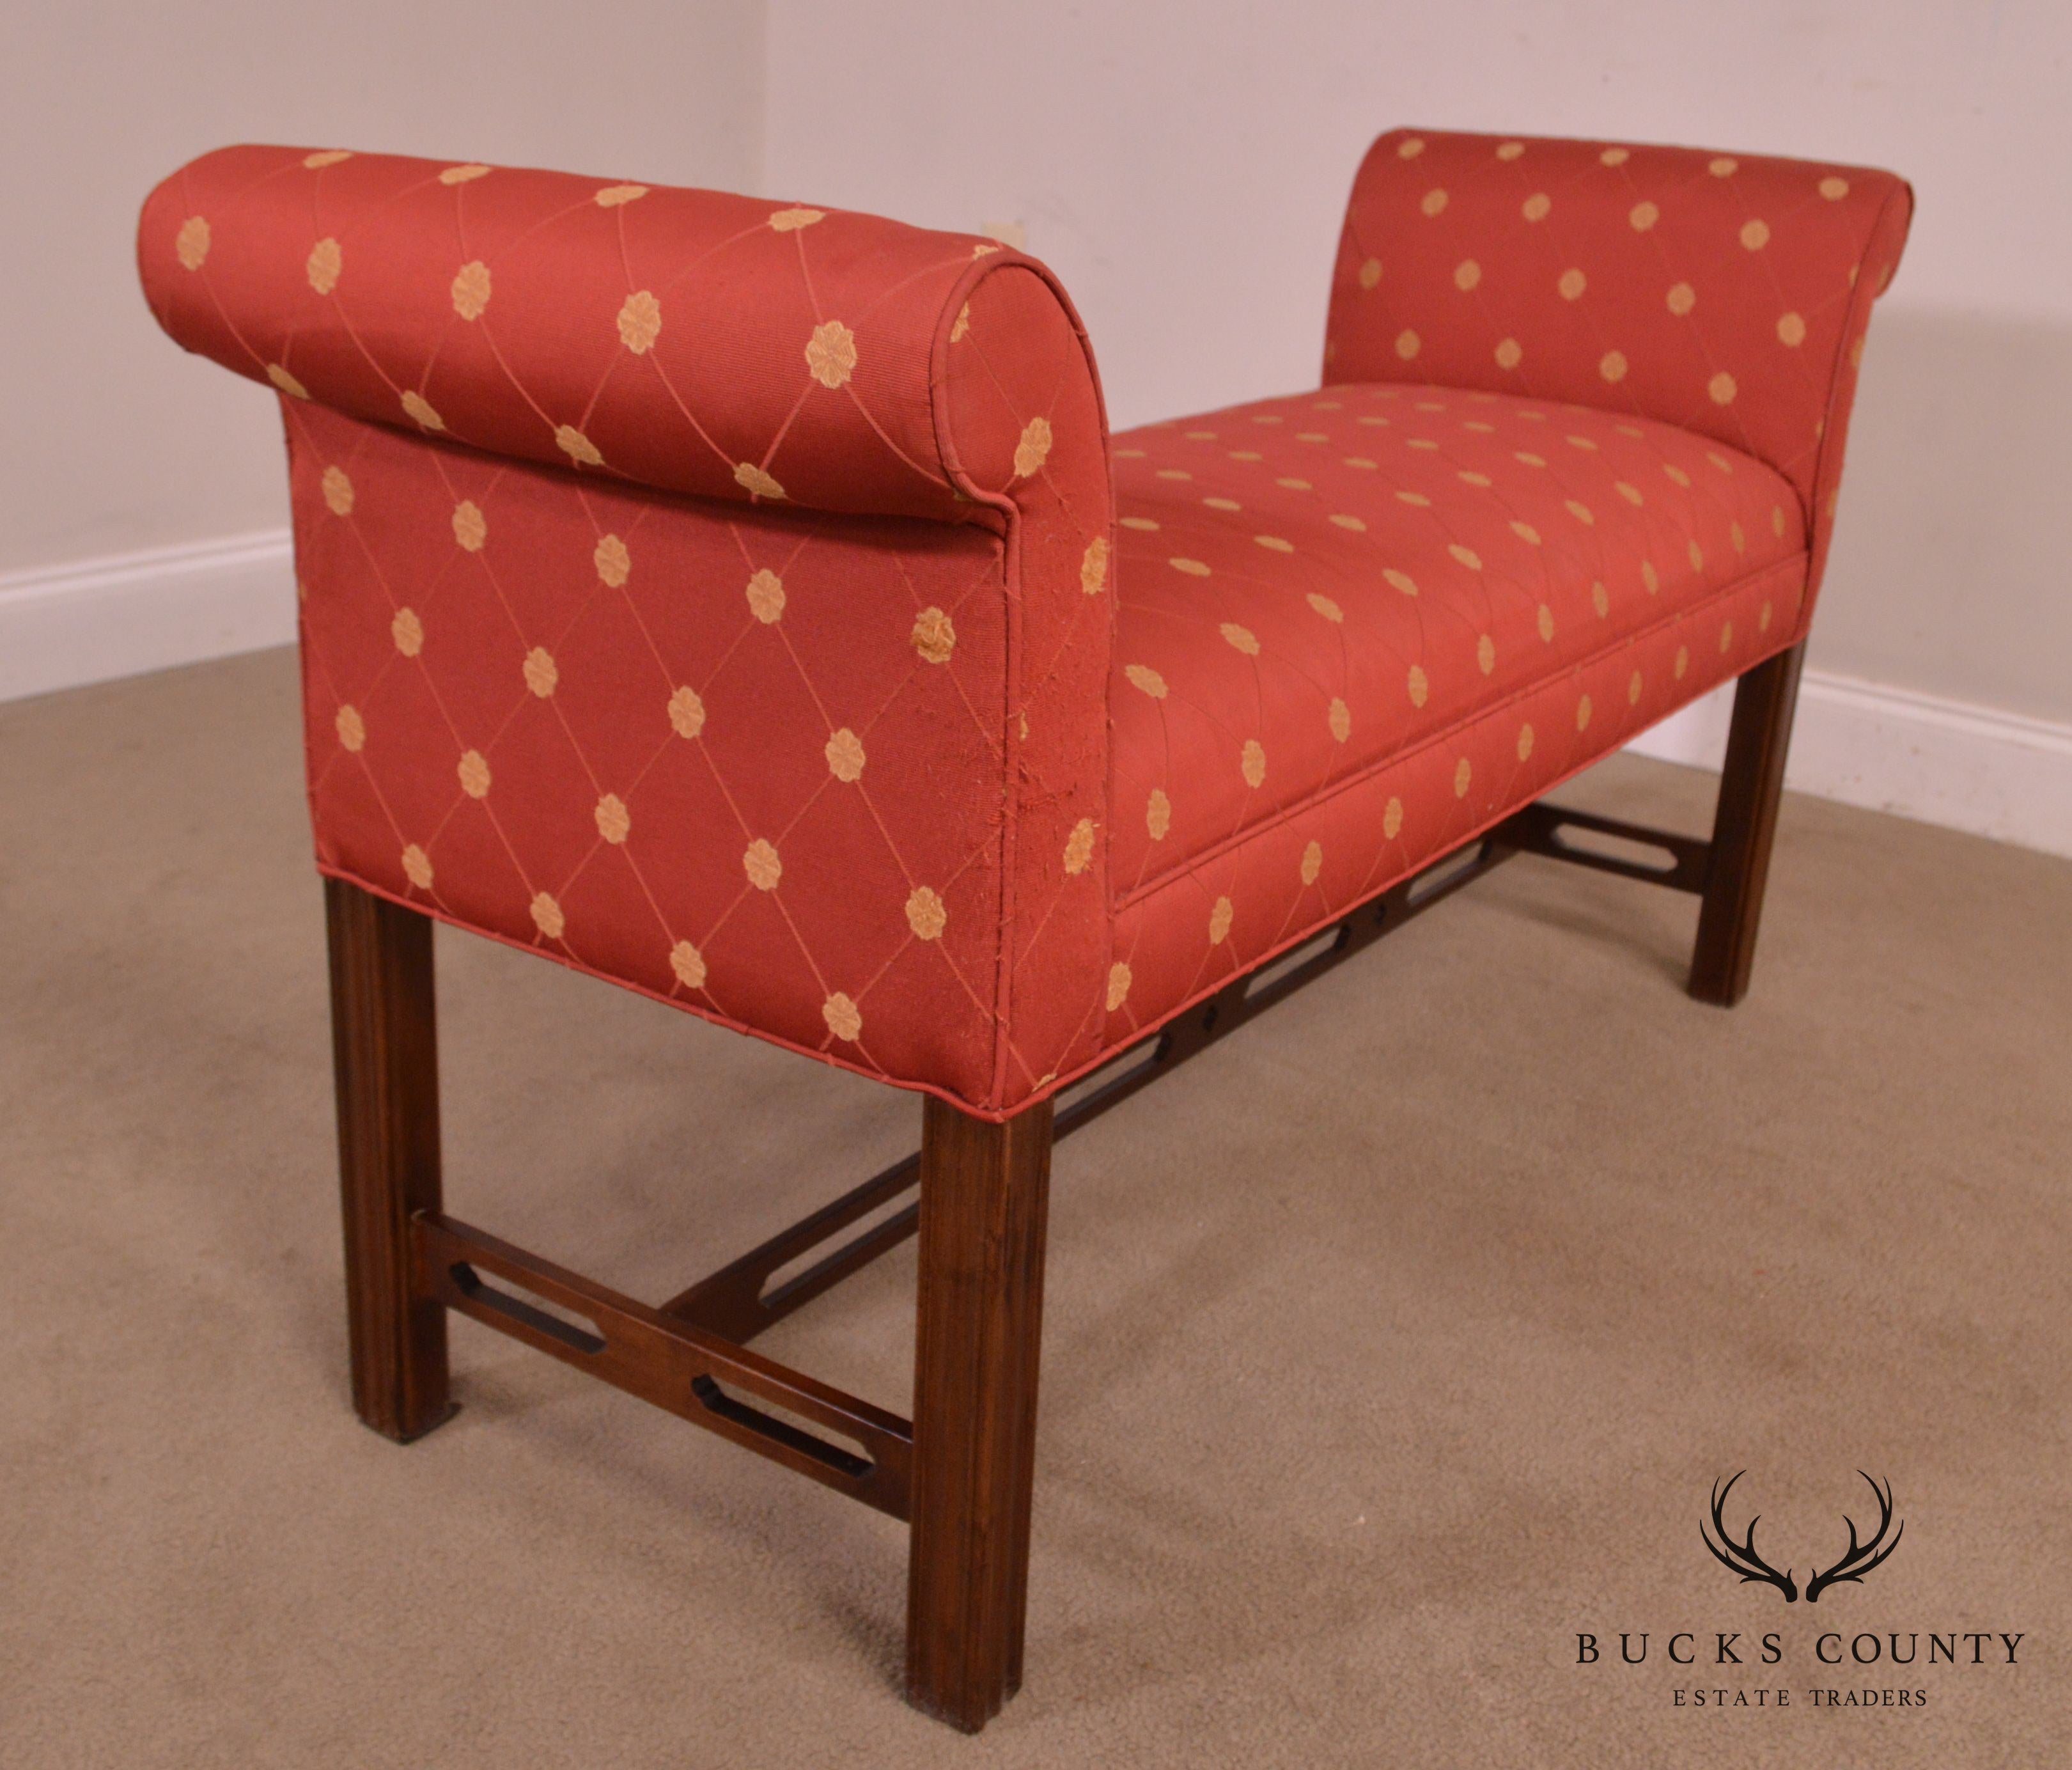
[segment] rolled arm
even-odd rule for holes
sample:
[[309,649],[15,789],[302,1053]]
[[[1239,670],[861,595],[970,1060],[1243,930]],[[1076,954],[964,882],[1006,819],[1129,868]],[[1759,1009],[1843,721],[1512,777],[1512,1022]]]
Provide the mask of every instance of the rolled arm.
[[1355,179],[1334,272],[1326,345],[1326,381],[1435,382],[1631,412],[1712,437],[1774,466],[1793,484],[1805,505],[1815,582],[1823,558],[1870,304],[1896,270],[1912,211],[1910,187],[1885,171],[1700,150],[1400,130],[1375,141]]
[[[950,434],[950,343],[979,282],[1010,266],[1044,279],[1042,268],[985,240],[916,228],[876,216],[710,191],[554,172],[335,150],[243,145],[206,154],[164,180],[144,205],[138,239],[141,274],[154,315],[177,342],[251,378],[353,416],[509,455],[713,499],[964,521],[1009,484],[1017,435]],[[1070,339],[1076,327],[1061,295],[1026,320]]]
[[278,391],[291,445],[312,807],[324,870],[741,1027],[1000,1117],[1096,1049],[1112,944],[1105,873],[1110,520],[1105,422],[1090,351],[1068,301],[1040,264],[987,242],[809,206],[569,175],[298,148],[236,147],[205,156],[160,185],[141,217],[139,264],[153,313],[178,342]]

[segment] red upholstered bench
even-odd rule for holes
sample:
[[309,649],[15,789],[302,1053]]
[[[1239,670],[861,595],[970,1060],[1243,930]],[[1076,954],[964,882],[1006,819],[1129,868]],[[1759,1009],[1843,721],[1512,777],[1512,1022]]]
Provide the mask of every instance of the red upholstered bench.
[[[409,1440],[449,1413],[444,1311],[458,1310],[911,1523],[908,1688],[920,1706],[976,1729],[1019,1684],[1050,1144],[1414,912],[1522,849],[1651,878],[1702,896],[1692,994],[1729,1005],[1746,988],[1801,653],[1831,529],[1859,352],[1909,224],[1908,187],[1885,172],[1658,147],[1396,132],[1377,142],[1358,176],[1334,274],[1322,389],[1109,436],[1087,340],[1050,273],[992,242],[799,204],[531,171],[276,146],[225,149],[169,178],[144,208],[138,253],[154,313],[180,343],[279,391],[291,457],[311,811],[328,896],[355,1397],[368,1424]],[[927,1097],[920,1153],[659,1308],[635,1303],[441,1213],[430,931],[434,918],[477,931]],[[922,1246],[913,1422],[763,1358],[746,1341],[918,1227]],[[1741,681],[1716,829],[1707,843],[1551,806],[1548,790],[1709,688]],[[1577,827],[1646,841],[1659,866],[1571,840]],[[919,1204],[860,1232],[853,1225],[918,1185]]]

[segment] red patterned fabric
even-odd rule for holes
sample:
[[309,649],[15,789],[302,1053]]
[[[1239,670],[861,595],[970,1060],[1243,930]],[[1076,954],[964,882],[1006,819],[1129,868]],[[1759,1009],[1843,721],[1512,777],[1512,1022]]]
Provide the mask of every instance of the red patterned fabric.
[[244,147],[208,155],[162,184],[144,208],[138,249],[152,311],[179,341],[281,391],[293,462],[313,817],[324,871],[835,1061],[985,1107],[1016,1101],[1097,1050],[1111,938],[1104,846],[1072,841],[1105,819],[1110,540],[1105,418],[1077,318],[1038,265],[987,242],[800,205],[548,173],[300,149]]
[[1115,677],[1112,873],[1118,899],[1111,1039],[1163,1019],[1451,850],[1688,701],[1779,650],[1800,615],[1806,577],[1804,525],[1790,485],[1764,463],[1672,426],[1581,408],[1437,387],[1351,385],[1159,425],[1116,438],[1120,562]]
[[166,180],[145,205],[138,241],[145,287],[158,321],[186,346],[298,399],[502,455],[727,501],[788,502],[822,510],[970,518],[952,452],[1019,438],[945,437],[937,425],[951,334],[972,290],[988,272],[1023,260],[984,240],[924,231],[875,217],[702,191],[382,155],[244,146],[206,155]]
[[1356,177],[1336,265],[1326,349],[1326,381],[1433,383],[1578,402],[1679,426],[1770,463],[1790,481],[1813,521],[1811,585],[1817,591],[1840,478],[1847,424],[1871,304],[1895,271],[1912,212],[1911,188],[1890,173],[1866,168],[1643,145],[1396,130],[1376,140]]
[[[1355,778],[1608,656],[1625,656],[1753,576],[1788,588],[1723,656],[1697,665],[1708,685],[1776,651],[1798,614],[1805,533],[1791,488],[1763,463],[1669,426],[1502,395],[1359,385],[1240,407],[1128,433],[1116,438],[1120,602],[1113,688],[1115,779],[1112,877],[1124,904]],[[1673,664],[1586,735],[1593,754],[1691,698],[1695,677]],[[1469,799],[1509,805],[1507,768]]]
[[[176,340],[279,390],[291,449],[311,803],[320,867],[452,920],[824,1058],[1003,1118],[1462,841],[1803,631],[1826,532],[1864,316],[1904,237],[1905,189],[1886,175],[1595,145],[1392,135],[1377,145],[1356,190],[1333,299],[1327,388],[1120,438],[1113,483],[1092,360],[1068,303],[1040,265],[985,242],[811,207],[555,174],[300,149],[231,148],[176,173],[146,204],[138,255],[153,311]],[[1673,245],[1696,302],[1651,307],[1645,277]],[[1768,230],[1714,250],[1736,202]],[[1519,211],[1521,176],[1550,206]]]

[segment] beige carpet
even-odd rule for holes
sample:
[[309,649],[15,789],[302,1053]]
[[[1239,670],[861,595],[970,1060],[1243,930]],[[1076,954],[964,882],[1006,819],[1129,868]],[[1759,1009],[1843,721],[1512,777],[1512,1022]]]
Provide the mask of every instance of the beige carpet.
[[[1692,900],[1527,858],[1371,951],[1062,1147],[1056,1169],[1026,1690],[976,1742],[919,1719],[896,1696],[905,1540],[894,1524],[462,1321],[454,1330],[460,1417],[409,1451],[360,1428],[345,1398],[320,905],[302,805],[292,660],[278,653],[0,709],[0,1760],[10,1766],[1476,1766],[2061,1765],[2072,1730],[2068,1164],[2072,1138],[2072,864],[1812,801],[1787,805],[1753,996],[1727,1015],[1682,995]],[[662,1297],[907,1146],[916,1103],[481,942],[441,936],[449,1202],[458,1212],[640,1295]],[[771,1336],[773,1352],[903,1408],[911,1358],[911,1246]],[[1891,1479],[1906,1533],[1889,1564],[1810,1607],[1734,1581],[1699,1546],[1708,1484],[1746,1465],[1729,1514],[1803,1579],[1868,1513],[1857,1468]],[[1831,1668],[1812,1657],[1824,1632],[2020,1632],[2018,1662]],[[1589,800],[1703,829],[1704,776],[1622,761],[1589,786]],[[1671,1634],[1780,1632],[1782,1666],[1667,1665]],[[1787,1710],[1677,1707],[1676,1690],[1782,1687]],[[1815,1708],[1813,1688],[1925,1690],[1926,1707]],[[1618,1632],[1649,1632],[1646,1665],[1617,1664]],[[1577,1665],[1577,1632],[1598,1633],[1613,1663]]]

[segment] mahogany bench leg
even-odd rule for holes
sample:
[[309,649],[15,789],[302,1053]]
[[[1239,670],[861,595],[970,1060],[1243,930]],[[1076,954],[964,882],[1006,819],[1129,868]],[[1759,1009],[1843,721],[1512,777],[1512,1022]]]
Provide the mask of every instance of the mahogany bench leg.
[[1001,1125],[977,1120],[931,1097],[925,1101],[919,1204],[919,1270],[906,1690],[913,1706],[967,1732],[977,1732],[1021,1686],[1052,1117],[1047,1101]]
[[1804,653],[1803,642],[1748,671],[1738,679],[1688,990],[1700,1001],[1724,1006],[1736,1005],[1747,992],[1784,776],[1785,765]]
[[414,1287],[409,1225],[413,1212],[441,1208],[441,1175],[431,920],[340,880],[325,880],[344,1237],[344,1260],[354,1407],[365,1425],[401,1443],[420,1437],[450,1417],[446,1308]]

